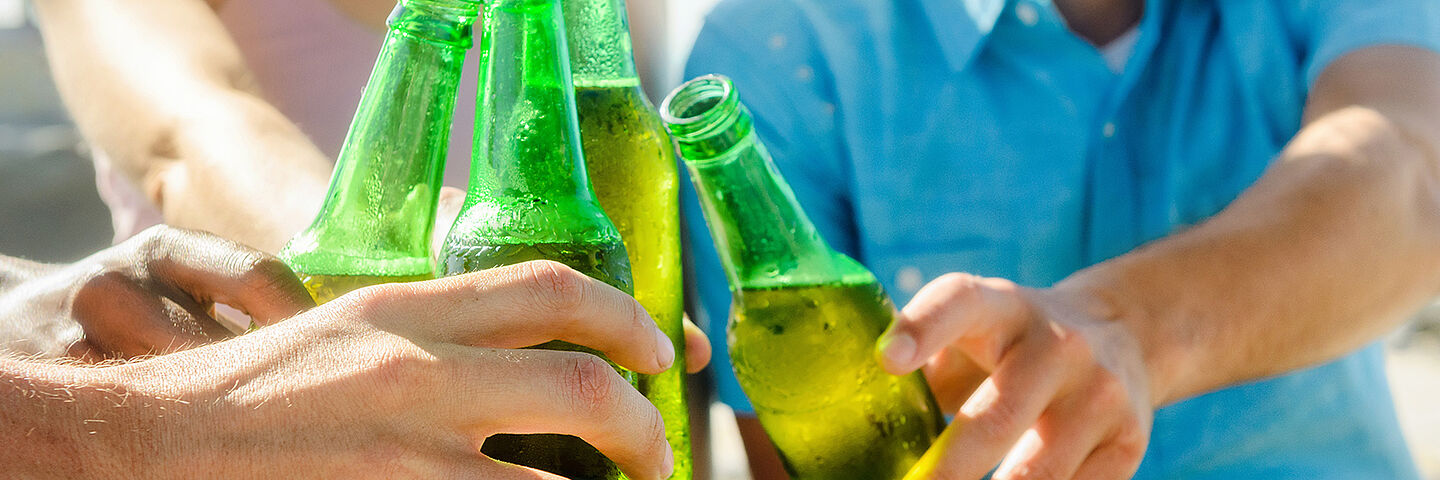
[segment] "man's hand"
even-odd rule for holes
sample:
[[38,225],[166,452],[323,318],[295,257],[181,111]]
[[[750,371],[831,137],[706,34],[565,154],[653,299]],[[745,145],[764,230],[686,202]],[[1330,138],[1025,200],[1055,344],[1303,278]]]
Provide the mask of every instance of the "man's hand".
[[1135,470],[1145,449],[1153,408],[1217,389],[1330,361],[1364,346],[1402,322],[1440,293],[1440,156],[1440,55],[1412,47],[1382,46],[1355,50],[1332,63],[1318,78],[1308,100],[1304,124],[1266,173],[1223,210],[1204,222],[1073,274],[1048,291],[1021,289],[1003,280],[953,276],[937,280],[919,293],[883,342],[886,367],[897,374],[928,364],[926,374],[943,400],[958,402],[980,378],[985,378],[917,471],[942,478],[978,478],[1009,450],[995,478],[1122,478]]
[[1139,465],[1148,441],[1153,413],[1148,374],[1135,336],[1085,296],[1073,291],[1023,289],[1006,280],[951,274],[930,283],[917,294],[881,341],[884,368],[897,375],[923,367],[943,408],[957,417],[907,478],[979,479],[998,464],[995,480],[1039,478],[1068,479],[1128,478]]
[[[554,478],[535,471],[492,460],[479,453],[484,438],[497,433],[562,433],[580,436],[614,461],[633,479],[659,479],[669,475],[672,459],[659,413],[603,360],[585,353],[521,349],[555,339],[597,348],[619,365],[647,375],[661,372],[674,362],[674,348],[636,301],[620,291],[554,262],[532,262],[439,280],[364,288],[287,321],[229,341],[129,364],[99,368],[70,368],[68,376],[50,371],[12,373],[17,365],[0,362],[6,380],[26,395],[11,395],[0,380],[0,442],[27,435],[47,441],[19,441],[17,450],[0,452],[0,462],[53,475],[108,464],[152,478],[291,476],[309,478]],[[53,453],[83,446],[84,461]]]
[[9,351],[53,357],[65,355],[88,361],[173,352],[233,336],[213,315],[213,306],[219,302],[240,309],[262,324],[271,324],[315,305],[291,271],[276,258],[209,234],[160,226],[152,228],[133,238],[66,267],[47,267],[39,276],[5,286],[0,297],[0,329]]

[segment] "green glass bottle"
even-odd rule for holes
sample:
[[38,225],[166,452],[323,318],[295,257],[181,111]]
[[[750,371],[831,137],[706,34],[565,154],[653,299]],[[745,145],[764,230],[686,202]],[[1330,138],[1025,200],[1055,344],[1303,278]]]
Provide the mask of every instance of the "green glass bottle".
[[[482,44],[484,55],[471,181],[464,205],[441,250],[440,265],[447,276],[540,259],[557,261],[629,293],[634,293],[629,262],[619,232],[598,204],[588,178],[578,130],[573,87],[558,0],[492,0],[486,3]],[[485,440],[481,452],[495,459],[548,471],[571,479],[592,480],[625,478],[614,464],[579,438],[565,435],[543,434],[535,435],[495,435]],[[564,342],[548,342],[536,348],[581,351],[601,355],[596,351]],[[617,368],[634,384],[634,374]]]
[[788,472],[796,479],[899,479],[924,453],[945,425],[922,375],[893,376],[882,370],[875,353],[877,339],[893,320],[897,310],[871,273],[855,261],[829,248],[802,210],[754,131],[749,111],[741,103],[728,78],[711,75],[692,80],[673,92],[660,108],[694,182],[734,297],[729,328],[729,351],[737,378],[755,408],[760,422],[774,442]]
[[633,57],[624,0],[562,0],[582,142],[589,176],[602,207],[619,230],[630,259],[636,297],[677,347],[676,364],[662,375],[641,375],[639,388],[661,412],[675,457],[673,480],[688,480],[693,477],[689,421],[685,389],[683,295],[678,198],[678,169],[671,140],[659,116],[643,92]]
[[278,255],[298,274],[318,304],[358,288],[376,284],[431,279],[434,270],[430,244],[458,84],[466,50],[471,46],[471,28],[478,14],[479,2],[465,0],[405,0],[398,4],[388,21],[389,31],[338,159],[324,205],[311,226],[294,237]]

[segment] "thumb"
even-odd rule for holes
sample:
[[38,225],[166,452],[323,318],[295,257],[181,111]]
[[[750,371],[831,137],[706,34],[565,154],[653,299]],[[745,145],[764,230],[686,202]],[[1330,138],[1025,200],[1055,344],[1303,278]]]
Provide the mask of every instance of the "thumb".
[[156,280],[175,287],[200,302],[222,303],[240,309],[262,325],[268,325],[290,317],[315,306],[313,300],[293,272],[280,260],[270,255],[207,233],[167,228],[152,238],[150,246],[149,270]]
[[934,280],[919,291],[877,343],[877,353],[884,368],[892,374],[906,374],[924,366],[929,359],[953,344],[987,370],[992,369],[1001,352],[1024,327],[1026,307],[1018,295],[1019,287],[1007,280],[981,277],[960,273],[951,273]]

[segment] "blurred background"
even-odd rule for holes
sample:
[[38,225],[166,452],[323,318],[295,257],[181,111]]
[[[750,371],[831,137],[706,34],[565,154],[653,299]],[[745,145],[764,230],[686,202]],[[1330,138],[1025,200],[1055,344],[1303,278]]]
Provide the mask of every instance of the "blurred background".
[[[71,262],[108,245],[112,236],[108,213],[95,191],[94,173],[79,135],[71,124],[51,81],[40,37],[28,16],[25,0],[0,0],[0,253],[46,262]],[[1440,305],[1434,305],[1388,339],[1391,380],[1401,418],[1418,464],[1430,479],[1440,480]],[[680,69],[705,13],[717,0],[665,0],[669,4],[666,63],[660,70],[664,85],[650,85],[653,90],[666,91],[680,82]],[[710,410],[717,421],[710,434],[715,449],[714,478],[722,480],[745,480],[744,457],[728,411],[721,405]]]
[[25,4],[20,0],[0,0],[0,253],[50,262],[74,261],[109,244],[111,235],[109,214],[96,193],[93,169],[85,154],[78,134],[69,121],[52,83],[38,33],[27,19]]

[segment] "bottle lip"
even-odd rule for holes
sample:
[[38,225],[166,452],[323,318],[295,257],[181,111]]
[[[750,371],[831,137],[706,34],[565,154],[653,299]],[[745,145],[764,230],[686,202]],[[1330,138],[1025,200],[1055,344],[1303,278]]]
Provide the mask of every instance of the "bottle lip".
[[729,128],[739,117],[740,104],[731,79],[721,74],[707,74],[691,80],[678,87],[663,100],[660,109],[662,119],[678,140],[684,141],[702,139]]
[[390,32],[453,48],[467,49],[473,46],[473,25],[479,14],[481,5],[479,1],[471,0],[402,0],[396,4],[386,22]]

